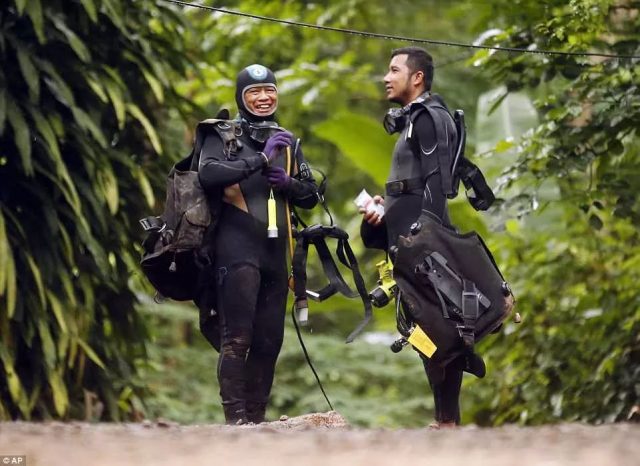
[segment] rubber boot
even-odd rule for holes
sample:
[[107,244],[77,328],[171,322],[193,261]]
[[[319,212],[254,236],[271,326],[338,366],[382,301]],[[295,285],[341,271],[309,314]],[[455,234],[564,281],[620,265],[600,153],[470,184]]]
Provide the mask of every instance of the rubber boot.
[[244,402],[229,402],[227,403],[223,402],[223,409],[225,417],[225,421],[227,425],[241,425],[247,423],[247,415]]
[[246,415],[247,421],[255,424],[259,424],[266,421],[265,420],[266,403],[256,402],[246,402]]

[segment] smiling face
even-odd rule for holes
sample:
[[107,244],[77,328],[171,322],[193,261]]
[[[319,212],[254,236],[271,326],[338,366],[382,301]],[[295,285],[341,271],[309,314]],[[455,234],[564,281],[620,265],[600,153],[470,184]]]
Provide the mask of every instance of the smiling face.
[[271,115],[276,111],[278,100],[278,93],[276,87],[270,84],[268,85],[255,85],[250,87],[244,91],[243,96],[244,103],[247,110],[254,115],[261,117],[265,117]]
[[408,54],[400,54],[392,57],[389,66],[389,70],[383,79],[385,86],[385,90],[387,99],[392,102],[397,103],[403,106],[414,100],[424,92],[424,73],[421,71],[412,72],[407,65]]

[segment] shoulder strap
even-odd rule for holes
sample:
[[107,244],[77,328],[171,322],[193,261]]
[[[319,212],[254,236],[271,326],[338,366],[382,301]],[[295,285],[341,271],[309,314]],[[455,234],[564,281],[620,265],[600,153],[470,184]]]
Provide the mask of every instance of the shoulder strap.
[[[449,127],[445,121],[444,112],[453,121],[447,109],[435,100],[431,98],[419,105],[428,112],[432,119],[435,128],[437,145],[436,154],[440,168],[441,176],[441,184],[443,193],[449,197],[453,192],[453,180],[451,170],[451,158],[452,152],[449,141]],[[418,111],[411,116],[413,122],[422,111]]]

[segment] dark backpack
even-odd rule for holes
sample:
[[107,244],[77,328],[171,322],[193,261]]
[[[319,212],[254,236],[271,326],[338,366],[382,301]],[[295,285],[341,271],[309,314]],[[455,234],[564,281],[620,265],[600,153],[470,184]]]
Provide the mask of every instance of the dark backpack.
[[207,135],[217,131],[223,141],[226,156],[236,151],[236,132],[237,122],[219,119],[210,119],[200,122],[196,128],[195,140],[191,153],[173,166],[168,175],[166,189],[166,199],[164,211],[160,216],[152,216],[141,219],[140,223],[148,235],[142,244],[144,250],[141,261],[142,271],[161,297],[182,301],[197,299],[201,271],[209,264],[211,255],[211,243],[206,251],[202,250],[203,240],[214,234],[220,202],[209,202],[200,184],[197,171],[200,153]]

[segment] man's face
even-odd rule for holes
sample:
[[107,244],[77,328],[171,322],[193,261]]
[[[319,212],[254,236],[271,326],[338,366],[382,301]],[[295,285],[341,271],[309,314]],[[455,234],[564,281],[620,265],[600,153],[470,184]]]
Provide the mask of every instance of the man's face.
[[277,89],[271,85],[266,85],[264,86],[254,86],[245,91],[243,97],[247,110],[257,116],[268,116],[274,113],[276,109],[278,101],[278,96]]
[[409,55],[403,54],[393,56],[389,65],[389,71],[383,78],[385,86],[386,96],[389,101],[403,105],[407,104],[413,100],[413,96],[414,90],[412,84],[413,75],[406,62]]

